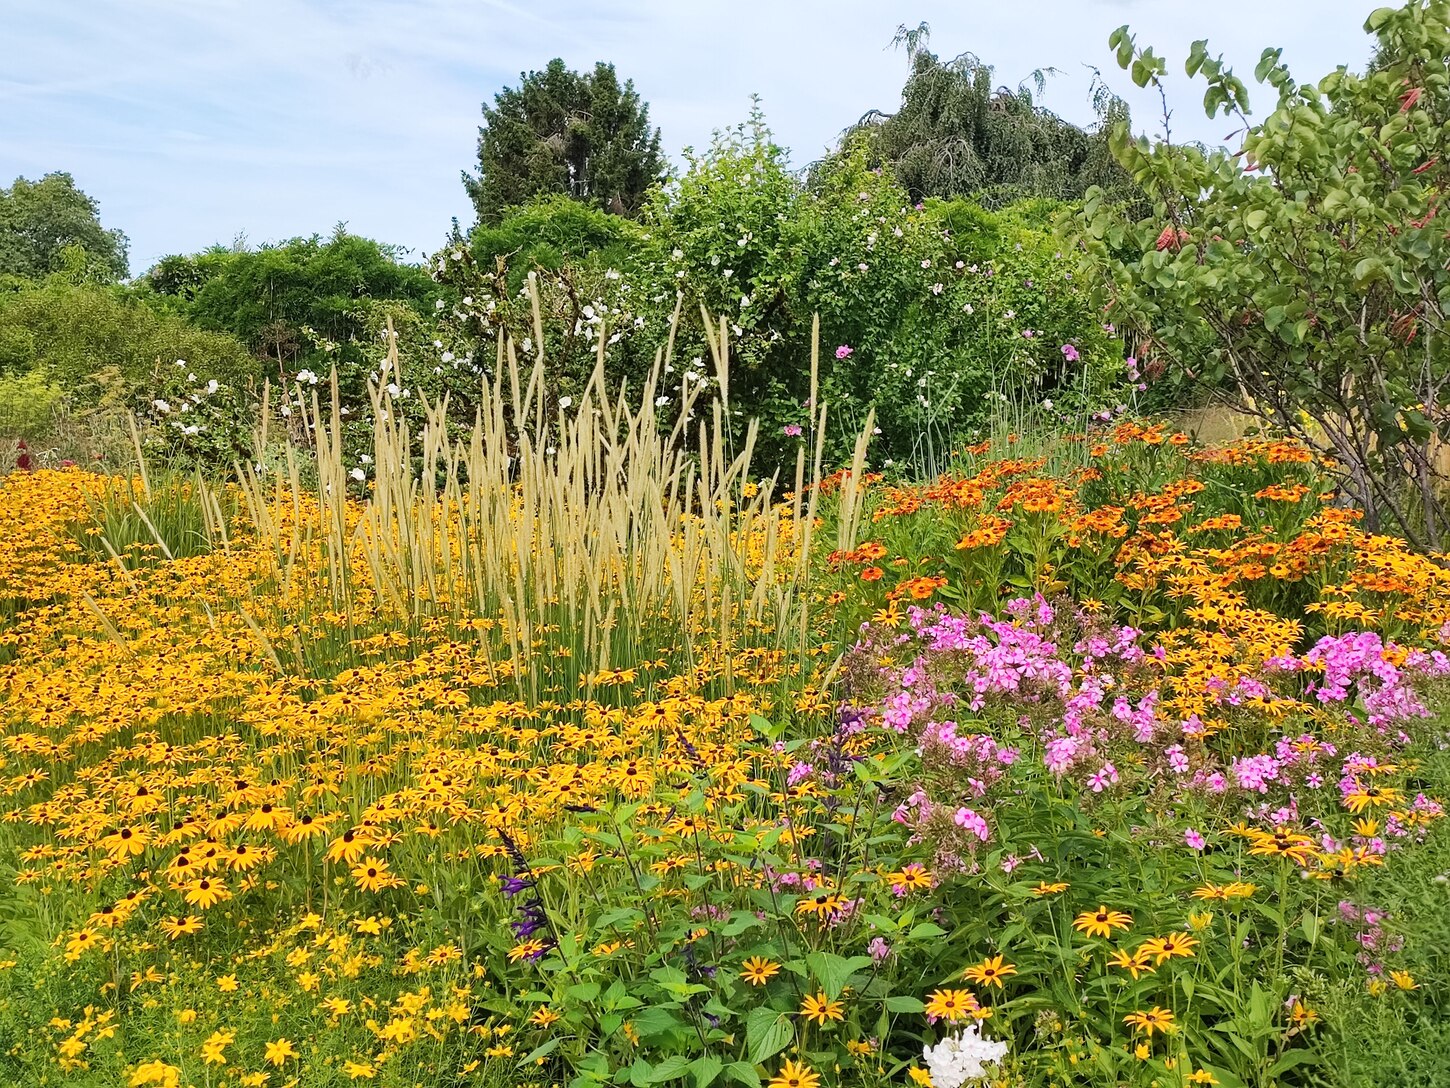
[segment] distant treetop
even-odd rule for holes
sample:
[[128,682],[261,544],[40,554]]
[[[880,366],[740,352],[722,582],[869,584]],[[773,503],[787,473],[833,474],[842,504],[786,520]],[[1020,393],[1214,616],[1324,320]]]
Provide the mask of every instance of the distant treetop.
[[1127,119],[1127,106],[1095,83],[1094,103],[1104,124],[1085,131],[1035,103],[1034,91],[1040,96],[1051,69],[1032,72],[1031,83],[1012,88],[994,84],[994,69],[969,52],[944,61],[928,50],[929,26],[925,22],[914,28],[900,27],[892,44],[905,47],[910,70],[897,111],[871,110],[843,134],[842,146],[863,142],[873,164],[891,169],[913,199],[971,197],[990,207],[1025,198],[1079,199],[1093,184],[1127,198],[1136,192],[1130,178],[1114,160],[1106,141],[1111,122]]
[[19,176],[8,189],[0,189],[0,273],[35,279],[57,272],[69,270],[77,250],[83,251],[89,270],[99,279],[119,280],[128,276],[128,240],[121,231],[104,229],[99,220],[97,202],[78,188],[68,172],[51,172],[34,182]]
[[522,205],[535,197],[557,193],[594,205],[607,212],[632,217],[638,212],[645,192],[665,174],[659,131],[649,126],[648,106],[627,79],[621,86],[613,66],[600,61],[587,75],[570,70],[557,58],[543,70],[521,74],[519,87],[500,90],[491,106],[483,105],[484,123],[479,129],[477,174],[463,172],[463,182],[482,224],[498,223],[505,208]]

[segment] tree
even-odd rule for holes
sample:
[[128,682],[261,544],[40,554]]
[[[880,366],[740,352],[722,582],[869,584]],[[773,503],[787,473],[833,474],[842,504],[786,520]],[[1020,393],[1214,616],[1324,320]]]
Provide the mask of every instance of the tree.
[[[1346,493],[1365,510],[1370,527],[1391,526],[1437,551],[1445,546],[1450,377],[1450,244],[1438,207],[1450,181],[1443,143],[1450,112],[1450,0],[1414,0],[1402,9],[1375,10],[1365,27],[1379,39],[1375,65],[1362,76],[1342,66],[1316,83],[1297,84],[1272,48],[1264,52],[1255,76],[1278,92],[1277,108],[1260,124],[1249,124],[1246,86],[1200,42],[1194,43],[1185,70],[1206,79],[1205,111],[1232,113],[1243,123],[1242,145],[1234,153],[1132,139],[1124,126],[1113,135],[1117,157],[1154,199],[1153,215],[1139,219],[1110,206],[1095,191],[1086,202],[1081,240],[1101,271],[1116,318],[1150,340],[1153,359],[1171,381],[1207,389],[1318,450],[1339,466]],[[1138,86],[1160,85],[1167,64],[1150,49],[1139,50],[1125,26],[1110,41]]]
[[[1086,132],[1038,105],[1026,84],[1013,89],[994,84],[994,69],[969,52],[945,62],[927,49],[930,28],[924,23],[912,30],[901,26],[893,43],[906,49],[910,71],[897,112],[870,111],[844,134],[843,148],[862,140],[874,165],[889,167],[913,199],[972,197],[990,207],[1025,198],[1078,199],[1094,183],[1127,198],[1137,195],[1129,178],[1113,160],[1105,137],[1112,123],[1127,120],[1127,106],[1096,83],[1093,101],[1105,124]],[[1050,70],[1033,73],[1036,93],[1040,95]]]
[[522,205],[536,196],[560,193],[615,214],[635,216],[645,194],[665,173],[658,129],[650,129],[647,107],[628,80],[621,87],[613,66],[600,61],[589,74],[574,73],[556,58],[542,71],[522,74],[518,89],[506,87],[495,96],[494,106],[483,106],[485,124],[479,128],[477,177],[465,171],[462,179],[482,224],[499,223],[506,208]]
[[200,327],[233,334],[260,356],[272,358],[279,366],[294,364],[308,352],[309,337],[334,344],[344,356],[358,356],[361,343],[372,336],[371,309],[384,300],[399,299],[420,312],[436,292],[429,274],[421,267],[402,263],[393,247],[339,229],[327,241],[315,236],[251,250],[213,248],[195,256],[164,258],[146,274],[148,283],[158,294],[175,296],[175,305]]
[[114,281],[128,275],[128,240],[122,232],[101,227],[97,202],[78,188],[69,172],[52,172],[35,181],[17,178],[9,189],[0,189],[0,273],[37,279],[67,267],[65,250],[71,246],[83,250],[94,277]]

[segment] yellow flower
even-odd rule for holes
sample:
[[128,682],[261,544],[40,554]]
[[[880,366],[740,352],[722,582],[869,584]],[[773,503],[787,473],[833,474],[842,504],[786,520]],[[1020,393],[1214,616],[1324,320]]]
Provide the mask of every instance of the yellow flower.
[[509,962],[517,962],[523,959],[535,957],[545,949],[544,941],[535,938],[527,940],[512,947],[507,954]]
[[803,999],[800,1009],[800,1015],[807,1020],[823,1025],[828,1021],[839,1021],[844,1019],[844,1006],[841,1002],[828,998],[825,993],[819,992],[813,995],[808,995]]
[[743,962],[740,977],[752,985],[759,986],[764,985],[769,979],[780,971],[780,965],[764,957],[749,957]]
[[1145,949],[1141,948],[1134,952],[1130,953],[1120,948],[1108,961],[1110,965],[1127,970],[1135,981],[1143,973],[1153,973],[1155,969],[1150,964],[1151,956]]
[[289,1059],[299,1056],[292,1043],[285,1038],[267,1042],[265,1046],[265,1060],[275,1066],[281,1066]]
[[912,1081],[923,1088],[933,1088],[933,1084],[929,1072],[916,1066],[913,1066],[908,1069],[908,1073]]
[[1004,962],[1002,954],[985,960],[980,964],[967,968],[964,972],[964,977],[985,986],[995,986],[1001,989],[1004,985],[1003,979],[1017,973],[1015,966]]
[[943,989],[934,991],[929,996],[925,1010],[927,1016],[943,1018],[951,1022],[971,1017],[975,1017],[982,1008],[974,995],[969,990]]
[[1081,913],[1072,923],[1073,927],[1085,933],[1089,936],[1110,937],[1114,928],[1127,929],[1132,925],[1132,917],[1125,913],[1110,909],[1101,904],[1097,910]]
[[1129,1014],[1123,1018],[1123,1022],[1143,1032],[1150,1037],[1157,1031],[1162,1031],[1166,1034],[1172,1032],[1175,1028],[1173,1012],[1156,1006],[1148,1011],[1137,1011]]
[[211,1034],[201,1047],[202,1058],[205,1064],[226,1064],[226,1059],[223,1053],[224,1049],[235,1040],[235,1033],[228,1030],[217,1030]]
[[802,897],[795,906],[795,913],[800,914],[812,913],[816,915],[819,920],[823,921],[838,913],[845,905],[845,899],[837,893],[824,891],[811,896]]
[[882,879],[888,884],[903,891],[928,890],[932,887],[933,879],[931,872],[919,863],[912,863],[904,866],[901,870],[886,874]]
[[371,1064],[348,1060],[344,1062],[343,1069],[350,1079],[373,1079],[376,1072],[375,1067]]
[[218,977],[216,981],[218,989],[224,993],[232,993],[237,991],[239,987],[237,976],[233,973],[227,975]]
[[815,1073],[809,1065],[791,1060],[787,1060],[779,1072],[769,1083],[768,1088],[818,1088],[820,1081],[819,1074]]
[[1033,888],[1031,894],[1037,897],[1042,897],[1060,893],[1068,889],[1071,885],[1067,882],[1040,882],[1037,886]]
[[1194,947],[1200,942],[1186,933],[1174,933],[1164,937],[1150,939],[1144,942],[1140,951],[1154,957],[1159,965],[1174,957],[1190,958],[1194,956]]
[[207,909],[222,901],[231,898],[231,893],[224,883],[204,877],[186,885],[185,900],[192,905]]
[[1390,972],[1390,978],[1401,991],[1411,991],[1419,988],[1418,984],[1410,973],[1405,970],[1401,969]]
[[130,1088],[142,1088],[149,1085],[157,1085],[161,1088],[178,1088],[180,1073],[178,1069],[160,1060],[154,1060],[138,1065],[129,1079]]
[[190,935],[200,931],[204,927],[201,918],[194,915],[167,919],[163,919],[160,924],[163,931],[169,939],[175,940],[185,935]]
[[1187,1083],[1191,1084],[1213,1086],[1219,1083],[1217,1079],[1205,1069],[1200,1068],[1185,1078]]
[[351,870],[353,878],[362,890],[372,892],[394,886],[402,882],[389,873],[387,861],[369,855]]

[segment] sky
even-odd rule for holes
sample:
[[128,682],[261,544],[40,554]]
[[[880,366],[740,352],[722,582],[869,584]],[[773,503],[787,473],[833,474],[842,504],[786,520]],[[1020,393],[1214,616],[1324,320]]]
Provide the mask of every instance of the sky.
[[1117,68],[1106,43],[1111,30],[1124,23],[1170,61],[1174,137],[1223,143],[1234,125],[1202,116],[1202,85],[1181,75],[1190,42],[1203,37],[1248,83],[1255,108],[1269,105],[1267,90],[1252,83],[1252,71],[1265,45],[1281,46],[1296,77],[1315,80],[1343,62],[1359,68],[1372,51],[1361,26],[1376,0],[891,0],[340,0],[0,0],[0,184],[64,169],[100,204],[102,222],[129,234],[133,275],[168,253],[195,251],[244,236],[252,245],[330,231],[336,226],[412,249],[415,260],[441,245],[452,219],[473,217],[459,174],[474,165],[481,102],[557,55],[581,70],[603,59],[636,83],[674,161],[685,146],[705,147],[713,131],[746,119],[753,94],[797,167],[815,160],[867,109],[895,109],[906,73],[906,56],[889,45],[898,24],[930,23],[932,50],[946,57],[969,51],[995,67],[998,83],[1015,86],[1037,68],[1055,68],[1042,103],[1079,125],[1091,122],[1090,65],[1133,105],[1135,128],[1156,130],[1162,110]]

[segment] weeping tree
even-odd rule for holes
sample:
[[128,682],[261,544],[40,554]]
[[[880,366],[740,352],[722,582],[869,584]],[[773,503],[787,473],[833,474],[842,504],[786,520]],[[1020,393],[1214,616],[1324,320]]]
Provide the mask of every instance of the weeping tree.
[[969,52],[944,61],[928,49],[929,25],[924,23],[913,29],[900,26],[892,45],[905,49],[910,69],[899,108],[893,113],[872,109],[844,133],[843,147],[863,141],[874,164],[891,169],[913,199],[970,197],[987,206],[999,206],[1024,198],[1078,199],[1093,185],[1126,199],[1138,193],[1127,173],[1117,164],[1107,143],[1107,133],[1117,122],[1127,123],[1127,106],[1096,79],[1093,86],[1093,103],[1101,122],[1090,130],[1081,129],[1037,104],[1052,69],[1039,69],[1015,89],[996,84],[994,69]]

